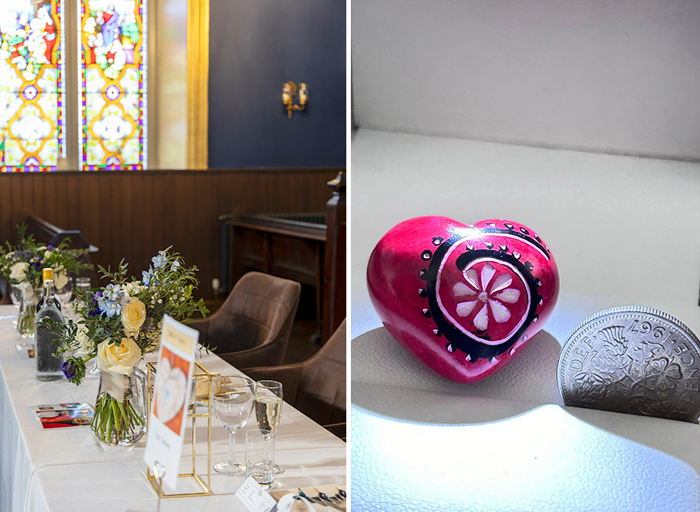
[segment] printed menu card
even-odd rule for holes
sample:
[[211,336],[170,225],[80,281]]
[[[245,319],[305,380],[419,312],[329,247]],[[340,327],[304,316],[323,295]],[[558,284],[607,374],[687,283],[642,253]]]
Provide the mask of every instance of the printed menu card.
[[164,483],[174,491],[176,490],[186,422],[188,390],[190,390],[195,358],[195,350],[198,340],[199,332],[165,316],[163,323],[160,348],[157,361],[157,373],[155,381],[147,441],[144,460],[151,468],[157,463],[165,468]]

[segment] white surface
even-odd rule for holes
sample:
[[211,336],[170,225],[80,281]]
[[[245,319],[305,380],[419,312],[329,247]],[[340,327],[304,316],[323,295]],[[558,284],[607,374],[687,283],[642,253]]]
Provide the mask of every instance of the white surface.
[[[555,378],[559,346],[577,324],[600,309],[635,303],[665,310],[700,332],[700,309],[697,305],[700,271],[700,165],[677,162],[520,147],[450,139],[359,130],[353,139],[352,240],[352,445],[354,510],[424,510],[430,500],[444,511],[468,502],[474,511],[697,511],[700,507],[700,426],[674,421],[560,407]],[[369,301],[365,280],[367,260],[378,239],[395,224],[412,216],[443,215],[468,223],[492,217],[516,220],[534,228],[551,249],[560,269],[561,285],[559,301],[545,329],[512,364],[484,382],[471,385],[448,382],[420,365],[384,332]],[[381,495],[388,486],[394,490],[391,501]]]
[[518,1],[496,0],[352,0],[352,69],[354,118],[359,127],[474,139],[694,159],[700,158],[700,90],[700,3],[693,0],[614,0],[538,0]]
[[575,418],[556,406],[544,406],[510,420],[468,427],[428,425],[402,422],[385,418],[355,407],[352,411],[352,473],[353,511],[409,512],[422,510],[443,511],[467,510],[471,512],[604,512],[675,511],[694,512],[700,509],[699,479],[691,469],[668,456],[637,444],[616,438]]
[[[94,403],[97,391],[98,376],[90,376],[78,387],[65,381],[54,383],[39,383],[34,377],[34,359],[18,359],[13,346],[20,338],[10,324],[11,320],[1,320],[0,325],[0,470],[0,511],[32,511],[71,512],[77,509],[122,512],[129,508],[140,511],[153,511],[156,507],[156,494],[146,479],[143,458],[145,438],[130,449],[104,447],[95,440],[88,427],[41,431],[31,418],[25,406],[72,401]],[[334,483],[345,483],[346,444],[285,403],[276,441],[276,462],[287,471],[276,477],[275,489]],[[234,494],[244,479],[221,476],[212,470],[212,488],[214,495],[209,497],[163,500],[161,511],[221,510],[229,512],[246,510]],[[227,458],[228,435],[215,418],[212,424],[212,464]],[[197,431],[197,453],[205,456],[198,459],[198,475],[206,472],[206,429]],[[228,364],[213,354],[200,359],[200,363],[211,372],[233,370]],[[257,428],[253,416],[237,436],[237,452],[243,458],[243,432],[249,428]],[[1,306],[0,316],[13,313],[12,306]],[[190,452],[187,443],[183,451],[183,471]],[[182,484],[181,492],[191,490]]]

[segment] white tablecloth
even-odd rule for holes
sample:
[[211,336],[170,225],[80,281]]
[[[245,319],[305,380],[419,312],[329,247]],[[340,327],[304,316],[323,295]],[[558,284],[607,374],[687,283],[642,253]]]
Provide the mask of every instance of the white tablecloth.
[[[88,427],[41,431],[30,415],[27,406],[70,402],[86,402],[94,405],[98,383],[97,375],[89,375],[80,387],[64,381],[43,384],[34,378],[34,359],[19,359],[13,346],[21,339],[9,320],[0,320],[0,512],[98,510],[102,512],[123,512],[128,509],[154,512],[157,500],[155,492],[146,479],[143,458],[145,438],[129,449],[106,447],[96,441]],[[276,477],[275,490],[331,483],[344,484],[346,476],[346,444],[286,403],[276,438],[276,462],[286,470]],[[166,511],[220,510],[229,512],[247,510],[233,495],[243,481],[243,477],[225,477],[212,470],[212,497],[165,499],[160,509]],[[212,463],[227,459],[228,434],[214,417],[212,424]],[[201,477],[206,471],[206,430],[198,428],[197,441],[198,466],[198,473]],[[231,371],[232,367],[211,353],[198,360],[209,372]],[[243,431],[257,427],[252,417],[248,425],[237,434],[237,453],[240,461],[243,457]],[[183,449],[183,471],[190,460],[187,440]],[[12,314],[16,310],[11,306],[0,306],[0,316]],[[182,478],[178,491],[190,490]]]
[[[360,130],[354,136],[352,151],[352,482],[354,511],[463,510],[474,512],[697,512],[700,508],[700,425],[600,411],[562,407],[555,376],[560,347],[571,330],[589,315],[609,307],[636,303],[665,310],[700,333],[700,311],[697,305],[700,257],[700,165],[695,164],[510,146],[443,138]],[[508,366],[486,380],[475,384],[457,384],[442,378],[414,359],[383,329],[369,299],[365,278],[368,259],[376,243],[394,224],[419,215],[442,215],[467,223],[489,218],[508,218],[535,228],[551,248],[560,270],[561,288],[558,304],[544,331]]]

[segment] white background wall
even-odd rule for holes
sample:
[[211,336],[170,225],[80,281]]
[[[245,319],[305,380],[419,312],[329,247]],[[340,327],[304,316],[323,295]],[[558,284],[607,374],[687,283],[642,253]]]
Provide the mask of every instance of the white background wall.
[[353,93],[355,122],[362,128],[411,132],[473,139],[630,154],[700,160],[700,1],[690,0],[352,0]]

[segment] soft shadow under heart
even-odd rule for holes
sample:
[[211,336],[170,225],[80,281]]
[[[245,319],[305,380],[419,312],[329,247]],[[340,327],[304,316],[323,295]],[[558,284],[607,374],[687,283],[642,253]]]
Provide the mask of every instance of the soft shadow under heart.
[[[547,404],[563,406],[556,380],[556,371],[560,350],[560,344],[547,332],[541,331],[519,355],[499,372],[480,382],[468,384],[455,383],[445,379],[426,367],[398,344],[384,328],[377,328],[352,340],[352,403],[376,414],[400,420],[429,424],[475,425],[512,418]],[[615,435],[667,453],[690,464],[696,471],[700,470],[700,426],[691,423],[590,409],[562,407],[562,411],[582,422]],[[678,438],[689,440],[678,444]]]
[[560,349],[559,343],[547,332],[541,331],[517,357],[495,374],[480,382],[468,384],[456,383],[445,379],[426,367],[400,346],[383,327],[359,336],[352,341],[352,403],[382,415],[404,420],[443,424],[470,423],[480,423],[512,417],[544,404],[561,404],[556,382],[556,370]]

